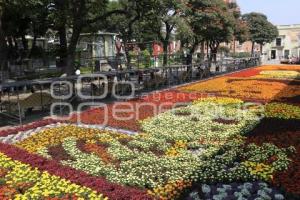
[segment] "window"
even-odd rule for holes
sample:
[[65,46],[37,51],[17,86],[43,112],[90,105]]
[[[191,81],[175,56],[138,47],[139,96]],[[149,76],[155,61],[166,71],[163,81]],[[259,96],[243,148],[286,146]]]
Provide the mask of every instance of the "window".
[[290,55],[290,50],[285,50],[284,53],[284,57],[285,59],[289,59]]
[[282,46],[282,39],[280,38],[276,38],[276,46]]

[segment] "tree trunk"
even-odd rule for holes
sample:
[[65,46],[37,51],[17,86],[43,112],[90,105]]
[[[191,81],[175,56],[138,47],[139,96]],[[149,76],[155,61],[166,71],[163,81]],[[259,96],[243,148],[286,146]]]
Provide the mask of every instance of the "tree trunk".
[[80,35],[82,27],[80,24],[75,24],[75,26],[73,28],[73,32],[68,49],[67,62],[66,68],[65,69],[65,73],[70,76],[70,75],[74,75],[76,68],[75,70],[76,65],[75,67],[76,48]]
[[23,36],[21,37],[24,50],[26,53],[28,50],[28,41],[26,39],[25,35],[21,35]]
[[36,48],[36,45],[37,37],[35,33],[34,36],[31,50],[29,56],[31,58],[35,52]]
[[217,48],[216,47],[211,47],[211,61],[214,61],[216,64],[216,60]]
[[169,45],[171,34],[171,33],[173,29],[173,27],[167,22],[165,22],[165,38],[162,34],[160,30],[160,39],[163,44],[163,54],[164,52],[163,59],[163,66],[167,66],[168,65],[168,61]]
[[264,54],[263,53],[263,44],[260,44],[260,55]]
[[125,56],[126,56],[127,66],[128,69],[131,69],[131,59],[129,51],[130,53],[130,51],[128,47],[127,39],[125,38],[123,38],[124,43],[123,41]]
[[217,48],[211,48],[210,62],[211,61],[212,63],[212,61],[216,63],[217,59],[216,54],[217,56]]
[[198,42],[197,39],[191,48],[189,54],[187,58],[188,60],[187,61],[187,65],[189,65],[193,64],[193,55],[196,50],[196,49],[198,45]]
[[60,57],[59,63],[59,67],[64,68],[67,66],[67,56],[68,52],[66,51],[68,51],[67,46],[67,38],[65,25],[61,25],[63,26],[59,27],[59,31],[58,29],[60,43],[59,50],[59,59]]
[[7,50],[8,50],[6,41],[4,32],[2,28],[2,14],[0,9],[0,68],[1,72],[6,71],[7,69]]
[[75,71],[75,53],[77,53],[73,50],[69,51],[68,50],[67,63],[67,64],[65,68],[65,73],[69,76],[74,75]]
[[209,42],[207,40],[206,45],[206,49],[207,59],[211,58],[210,57],[209,52]]
[[205,43],[203,40],[201,43],[201,58],[200,58],[202,62],[204,60],[205,56]]
[[217,54],[219,46],[219,42],[212,41],[212,43],[211,41],[209,45],[211,52],[210,61],[214,61],[216,64],[217,58]]
[[165,40],[163,43],[163,55],[164,53],[163,58],[163,66],[167,66],[168,62],[168,54],[169,40]]
[[65,70],[67,65],[68,47],[67,40],[66,25],[67,15],[66,13],[68,9],[67,7],[68,3],[68,1],[55,0],[55,5],[60,14],[61,15],[60,20],[56,27],[58,32],[60,44],[59,47],[58,55],[59,57],[59,62],[57,63],[57,67],[58,67]]
[[252,42],[251,56],[253,57],[254,55],[255,42]]
[[235,56],[236,52],[236,41],[234,36],[233,41],[233,53]]
[[191,65],[193,61],[193,54],[191,53],[190,52],[187,56],[187,62],[186,63],[187,65]]

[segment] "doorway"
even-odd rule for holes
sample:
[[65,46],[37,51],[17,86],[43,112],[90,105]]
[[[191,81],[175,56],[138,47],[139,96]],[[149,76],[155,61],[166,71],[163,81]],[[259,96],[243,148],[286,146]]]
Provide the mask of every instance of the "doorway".
[[276,50],[271,50],[271,59],[276,59],[276,52],[277,54]]

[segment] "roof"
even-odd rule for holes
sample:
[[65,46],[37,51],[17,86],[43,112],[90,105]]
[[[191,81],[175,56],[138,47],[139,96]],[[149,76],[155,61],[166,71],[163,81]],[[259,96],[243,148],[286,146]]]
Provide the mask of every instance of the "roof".
[[290,25],[277,25],[277,28],[280,29],[299,29],[300,28],[300,24],[292,24]]

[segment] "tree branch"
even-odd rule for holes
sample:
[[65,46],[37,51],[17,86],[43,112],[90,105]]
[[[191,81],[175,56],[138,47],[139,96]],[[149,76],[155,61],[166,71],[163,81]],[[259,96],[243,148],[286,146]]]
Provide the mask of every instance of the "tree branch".
[[121,14],[125,15],[129,13],[128,12],[124,10],[112,10],[114,11],[110,11],[108,12],[103,15],[97,17],[93,19],[87,20],[86,23],[89,24],[96,23],[97,21],[105,19],[115,14]]

